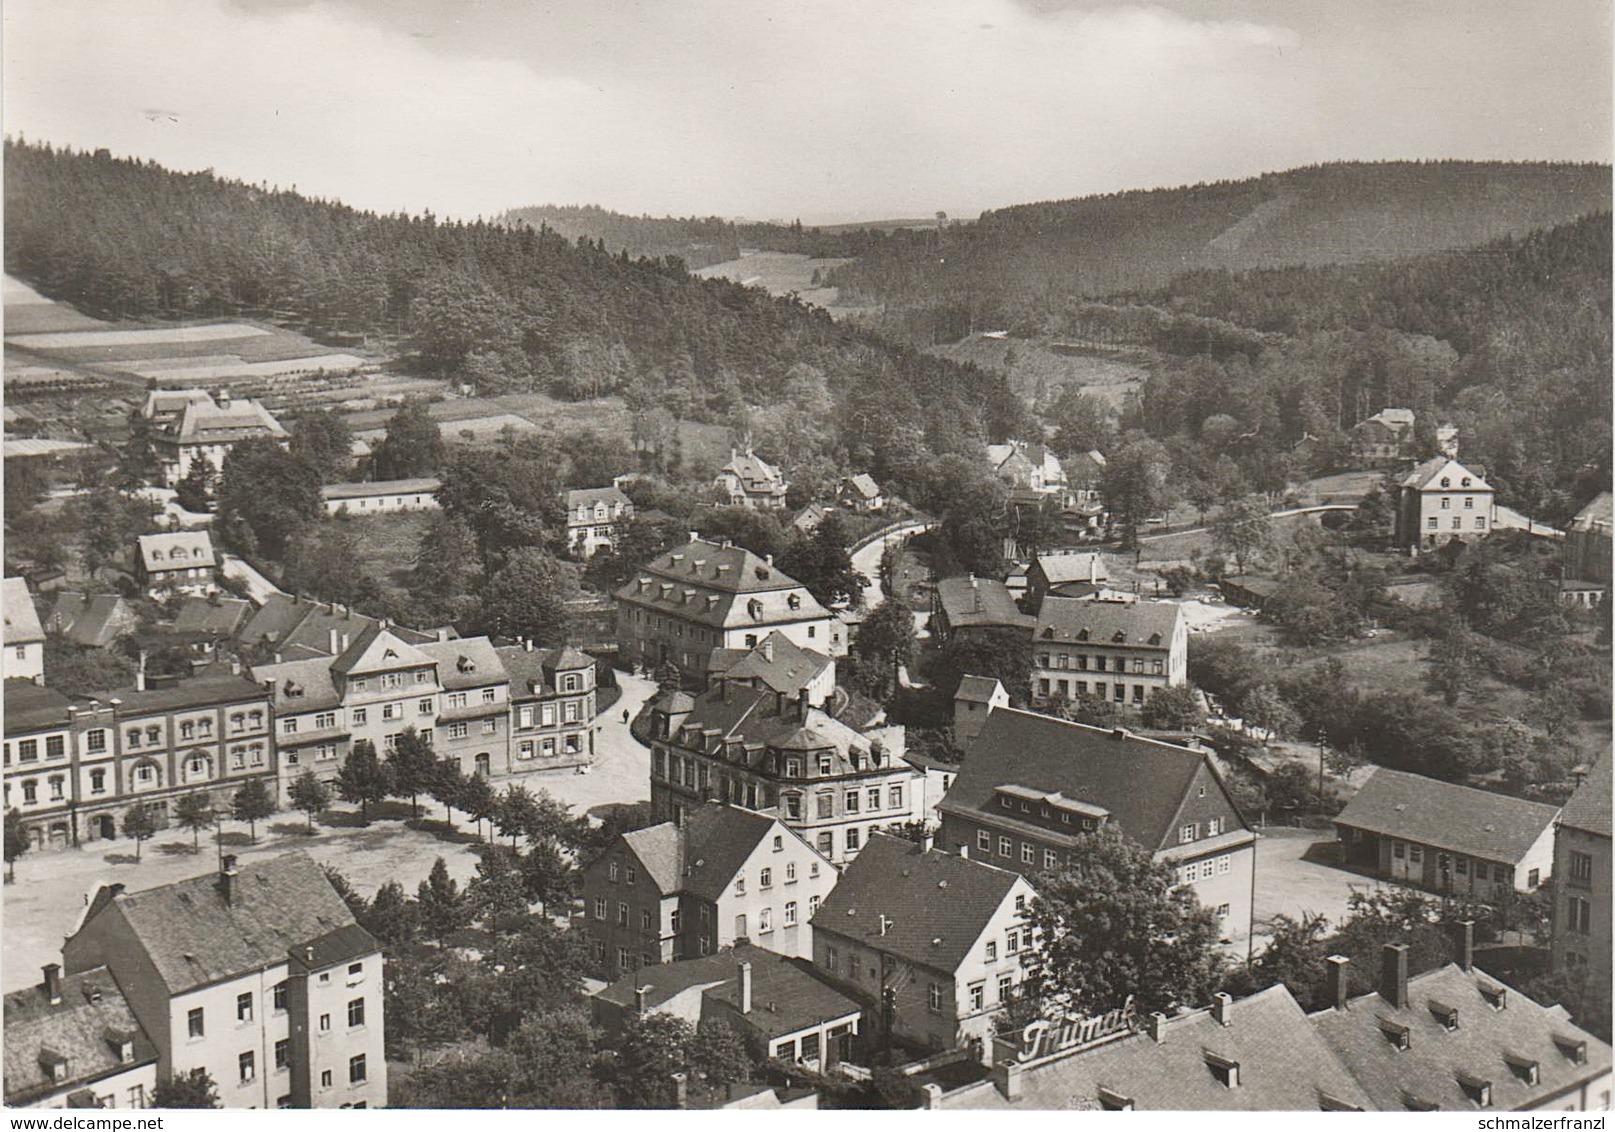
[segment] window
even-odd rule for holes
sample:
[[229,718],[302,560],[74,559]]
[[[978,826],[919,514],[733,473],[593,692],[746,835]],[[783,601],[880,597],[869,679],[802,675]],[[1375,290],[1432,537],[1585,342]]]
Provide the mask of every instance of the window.
[[1450,497],[1444,496],[1440,500],[1440,507],[1442,510],[1446,510],[1450,509],[1451,503]]
[[451,722],[448,726],[448,736],[451,740],[458,739],[464,739],[468,737],[468,724],[464,722]]
[[849,814],[854,814],[859,812],[860,808],[860,800],[858,791],[854,789],[845,791],[844,800],[845,812]]
[[37,802],[37,780],[31,779],[22,781],[22,786],[23,800],[25,804],[32,804]]
[[940,984],[933,982],[928,984],[928,1009],[932,1012],[940,1013],[942,1008],[942,988]]
[[[37,757],[35,740],[22,740],[19,745],[19,756],[24,762]],[[142,732],[137,728],[130,728],[126,733],[126,745],[131,748],[139,748],[142,744]]]
[[[1573,881],[1590,882],[1593,870],[1593,859],[1591,855],[1572,850],[1569,855],[1569,876]],[[1481,875],[1477,865],[1477,876]]]
[[1476,516],[1474,520],[1474,526],[1476,530],[1485,529],[1487,525],[1487,519],[1483,516]]
[[1474,866],[1474,876],[1476,880],[1485,880],[1489,879],[1489,868],[1486,862],[1477,861]]
[[61,735],[53,735],[47,737],[45,741],[45,756],[50,759],[57,759],[65,756],[65,737]]
[[331,1070],[322,1070],[320,1083],[322,1088],[328,1088],[332,1087],[333,1081],[333,1074]]
[[319,1016],[318,1023],[318,1030],[322,1033],[329,1033],[332,1027],[331,1016],[329,1013],[323,1013]]
[[350,1058],[348,1064],[348,1073],[350,1084],[363,1083],[367,1078],[366,1054],[359,1054]]
[[481,732],[484,734],[497,734],[497,720],[493,719],[486,719],[481,722]]
[[860,847],[860,831],[855,827],[849,827],[845,833],[845,849],[850,853],[856,850]]
[[817,851],[826,856],[833,854],[833,833],[828,830],[817,835],[816,840]]
[[984,1008],[984,983],[974,983],[969,988],[969,995],[970,1009],[978,1011]]
[[1222,817],[1218,816],[1208,819],[1207,826],[1207,837],[1216,836],[1223,832],[1224,820]]
[[1531,869],[1528,873],[1528,887],[1534,889],[1540,885],[1540,869]]
[[631,886],[635,884],[637,879],[637,872],[635,867],[630,864],[625,867],[625,880],[626,884]]
[[1439,520],[1437,517],[1432,516],[1427,519],[1427,528],[1433,530],[1438,528]]
[[336,727],[336,715],[333,711],[332,712],[320,713],[315,716],[314,725],[317,729],[330,729]]
[[988,941],[985,945],[985,960],[988,962],[995,962],[998,958],[996,941]]
[[107,731],[100,729],[88,731],[85,736],[86,744],[86,750],[90,753],[105,753],[107,745]]
[[745,876],[742,874],[736,877],[735,884],[735,895],[744,895],[746,892]]
[[1053,850],[1049,849],[1045,849],[1043,855],[1043,868],[1046,870],[1052,870],[1058,867],[1058,854]]
[[785,867],[785,883],[790,884],[796,882],[797,876],[797,865],[793,862],[788,862]]
[[992,846],[992,838],[990,832],[986,830],[977,830],[977,848],[984,852],[990,853]]
[[275,1011],[283,1011],[287,1009],[288,983],[283,981],[272,988],[272,1006]]
[[1567,902],[1567,919],[1569,930],[1581,934],[1589,934],[1591,922],[1591,903],[1587,899],[1575,896],[1570,896]]
[[788,927],[796,926],[798,906],[796,902],[790,901],[785,904],[783,916],[783,926]]
[[745,914],[740,914],[735,917],[735,927],[734,934],[737,939],[747,937],[747,918]]
[[625,971],[630,969],[631,963],[630,954],[627,948],[619,946],[617,949],[617,966],[620,971]]
[[361,726],[367,724],[367,709],[363,708],[354,708],[352,712],[352,723],[356,726]]
[[50,788],[50,796],[51,800],[62,800],[64,797],[64,777],[57,775],[53,775],[48,780]]
[[274,1066],[276,1070],[284,1070],[289,1068],[290,1058],[290,1039],[278,1039],[274,1044],[273,1050],[274,1058]]
[[204,1014],[203,1008],[193,1008],[188,1011],[187,1020],[188,1037],[194,1039],[203,1037],[205,1033]]
[[759,887],[763,889],[767,889],[772,887],[772,872],[771,868],[763,868],[760,873]]
[[1036,851],[1034,846],[1028,842],[1022,842],[1021,847],[1021,863],[1030,865],[1035,863]]
[[616,921],[619,926],[626,926],[629,924],[629,907],[627,903],[620,901],[617,905],[617,912]]
[[815,916],[820,906],[821,898],[817,894],[810,897],[808,905],[808,914],[810,921]]
[[828,818],[833,816],[833,796],[827,792],[818,794],[816,798],[817,816],[821,818]]
[[762,908],[758,914],[758,927],[759,933],[768,933],[772,931],[772,908]]
[[652,916],[649,910],[642,909],[641,914],[641,931],[649,931],[652,929]]
[[1002,1004],[1011,1002],[1013,994],[1013,976],[1006,974],[999,977],[997,984],[998,1001]]
[[490,687],[481,690],[481,701],[485,704],[492,704],[496,702],[496,689]]
[[608,864],[608,881],[611,883],[617,883],[619,876],[619,865],[617,861],[613,860]]
[[361,997],[349,1001],[347,1005],[347,1021],[350,1028],[359,1027],[365,1024],[365,999]]
[[255,1076],[255,1051],[245,1051],[238,1055],[239,1078],[241,1082],[247,1082],[253,1080]]
[[236,1014],[239,1022],[250,1022],[253,1017],[253,995],[249,992],[238,994],[236,1002]]
[[1013,854],[1013,840],[1007,836],[1000,836],[998,850],[999,855],[1005,857],[1011,857]]
[[92,794],[101,794],[106,792],[105,778],[106,772],[102,769],[95,769],[90,772],[90,785]]
[[1017,930],[1011,930],[1006,933],[1006,954],[1017,954],[1019,950],[1020,940],[1020,932]]
[[1180,830],[1180,843],[1191,843],[1199,838],[1198,823],[1190,823],[1183,824]]

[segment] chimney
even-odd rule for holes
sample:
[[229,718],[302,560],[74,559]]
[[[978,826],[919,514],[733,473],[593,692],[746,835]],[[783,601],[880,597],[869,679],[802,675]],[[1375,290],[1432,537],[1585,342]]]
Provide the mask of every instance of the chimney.
[[646,1012],[647,996],[649,985],[636,987],[634,991],[635,1011],[637,1015],[643,1016]]
[[341,651],[346,651],[351,642],[351,636],[347,633],[342,633],[340,639],[341,647]]
[[743,1015],[750,1015],[752,1008],[752,994],[753,990],[752,973],[752,964],[748,961],[741,961],[738,966],[738,980],[740,1004],[740,1010]]
[[529,637],[530,638],[524,638],[522,643],[524,651],[531,653],[533,651],[534,645],[533,639]]
[[304,947],[304,961],[307,966],[312,966],[315,959],[315,950],[312,945]]
[[49,1005],[59,1005],[62,1001],[62,990],[61,967],[56,963],[48,963],[43,966],[43,987]]
[[1099,580],[1098,561],[1098,557],[1096,553],[1089,556],[1089,575],[1088,580],[1090,584],[1097,584]]
[[386,618],[381,618],[378,623],[379,629],[386,632],[390,627],[390,621]]
[[1232,1019],[1231,1013],[1233,1002],[1232,996],[1225,992],[1218,992],[1213,996],[1214,1000],[1211,1009],[1211,1013],[1214,1020],[1224,1027],[1231,1027]]
[[1457,923],[1455,933],[1457,937],[1458,962],[1464,972],[1469,972],[1473,969],[1474,953],[1474,938],[1475,920],[1467,919]]
[[1166,1037],[1167,1016],[1163,1012],[1157,1011],[1151,1013],[1145,1023],[1146,1031],[1151,1039],[1158,1044],[1164,1044]]
[[238,877],[237,858],[234,854],[225,854],[222,859],[221,865],[220,884],[221,893],[226,904],[232,904],[236,889],[236,882]]
[[879,936],[885,937],[894,922],[883,913],[878,917],[879,931]]
[[142,648],[138,655],[138,663],[135,678],[136,692],[144,692],[147,688],[147,674],[148,652]]
[[809,690],[804,687],[798,691],[798,706],[799,718],[805,722],[808,716],[809,702]]
[[928,1082],[921,1086],[921,1109],[926,1110],[935,1110],[940,1109],[943,1095],[942,1087],[935,1082]]
[[992,1070],[991,1076],[1005,1100],[1016,1103],[1023,1095],[1023,1076],[1024,1068],[1022,1063],[1012,1060],[1007,1060],[1002,1062]]
[[1334,1010],[1347,1010],[1350,993],[1349,982],[1349,958],[1341,955],[1333,955],[1326,958],[1328,999]]
[[923,852],[929,852],[934,849],[935,841],[935,836],[934,831],[927,829],[922,836],[920,844]]
[[1408,944],[1385,944],[1382,950],[1382,966],[1378,993],[1394,1008],[1400,1009],[1406,1007],[1408,1000]]
[[220,409],[229,410],[232,404],[232,396],[229,387],[222,387],[219,391],[216,400],[217,405]]
[[764,659],[770,662],[774,659],[774,648],[772,639],[772,634],[763,641],[760,647],[760,650]]
[[673,1108],[681,1110],[687,1108],[687,1085],[688,1081],[687,1074],[683,1072],[676,1072],[671,1075],[674,1091]]
[[336,627],[332,626],[329,630],[329,647],[328,651],[334,656],[340,652],[340,634]]
[[437,642],[442,643],[446,642],[450,639],[449,634],[450,631],[448,627],[439,627],[436,631]]
[[772,553],[765,555],[765,565],[771,568],[774,564],[774,557]]
[[968,844],[962,843],[958,846],[958,856],[962,859],[969,859],[970,853]]

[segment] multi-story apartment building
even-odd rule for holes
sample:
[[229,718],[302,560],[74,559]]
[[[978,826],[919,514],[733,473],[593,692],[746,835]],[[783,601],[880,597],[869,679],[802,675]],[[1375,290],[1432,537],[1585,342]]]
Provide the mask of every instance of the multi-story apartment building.
[[763,558],[733,544],[710,542],[693,536],[689,542],[656,558],[617,592],[619,655],[625,663],[651,668],[669,662],[678,667],[688,687],[699,688],[705,684],[709,658],[715,649],[752,649],[774,630],[782,633],[798,645],[834,656],[845,655],[844,628],[800,583],[775,567],[771,557]]
[[222,470],[224,458],[235,445],[249,439],[266,438],[285,443],[290,435],[258,400],[232,398],[228,389],[221,389],[216,399],[203,390],[152,391],[138,413],[150,423],[152,444],[163,467],[165,482],[171,486],[186,477],[198,460],[207,460],[216,472]]
[[1117,602],[1046,596],[1040,604],[1034,636],[1033,696],[1040,701],[1088,696],[1139,708],[1159,689],[1187,682],[1187,624],[1180,605],[1171,602],[1135,601]]
[[1467,542],[1489,535],[1495,520],[1494,489],[1478,474],[1448,456],[1442,455],[1423,461],[1398,482],[1396,501],[1395,543],[1402,548],[1431,549],[1457,538]]
[[978,1042],[987,1051],[997,1016],[1013,1000],[1026,974],[1025,956],[1036,946],[1027,913],[1036,893],[1031,883],[1015,872],[904,839],[881,834],[873,836],[857,860],[849,865],[813,920],[814,965],[888,1008],[892,1033],[936,1051]]
[[157,1052],[108,969],[100,967],[63,977],[59,963],[44,964],[42,983],[4,995],[5,1100],[6,1107],[47,1108],[145,1108],[157,1086]]
[[219,872],[133,893],[111,884],[94,893],[63,949],[69,975],[106,967],[156,1048],[160,1077],[206,1071],[224,1108],[348,1108],[385,1106],[387,1097],[384,1049],[384,963],[379,944],[359,925],[318,864],[301,851],[238,868],[235,858],[227,855]]
[[570,490],[566,494],[567,526],[567,546],[582,558],[588,559],[601,549],[611,549],[634,513],[634,504],[617,486]]
[[[435,723],[422,718],[416,725],[418,730],[436,729],[435,746],[440,758],[453,758],[464,773],[488,777],[510,773],[511,729],[510,678],[493,644],[485,636],[424,643],[417,647],[420,653],[435,662],[439,693]],[[418,716],[429,697],[419,695],[415,708]]]
[[1011,708],[993,709],[941,805],[941,843],[1030,876],[1059,869],[1081,850],[1080,836],[1110,827],[1149,850],[1157,861],[1174,867],[1178,880],[1219,918],[1224,941],[1248,942],[1252,926],[1255,840],[1205,753],[1134,735],[1122,729],[1106,730]]
[[5,782],[7,806],[16,804],[36,845],[57,847],[118,837],[124,812],[136,802],[148,806],[161,826],[166,823],[171,802],[180,795],[200,791],[214,795],[219,804],[249,779],[260,778],[273,785],[278,770],[270,728],[268,691],[237,674],[219,673],[146,689],[143,678],[135,690],[74,703],[47,689],[7,689],[6,700]]
[[45,633],[25,580],[20,577],[5,578],[0,588],[0,611],[3,615],[3,640],[4,656],[0,663],[0,675],[5,680],[37,680],[43,678]]
[[1557,822],[1554,852],[1554,921],[1552,937],[1552,961],[1554,969],[1585,977],[1588,1001],[1609,1002],[1611,990],[1611,883],[1615,865],[1612,861],[1611,782],[1611,757],[1606,753],[1568,801]]
[[856,856],[871,833],[919,819],[924,805],[923,775],[903,759],[904,729],[896,725],[860,732],[806,702],[806,688],[795,701],[765,690],[720,685],[695,698],[681,692],[667,693],[651,704],[651,805],[657,818],[678,822],[713,798],[758,810],[772,810],[826,858],[839,864]]
[[716,476],[715,485],[730,505],[769,510],[785,509],[788,484],[779,468],[757,457],[749,447],[743,452],[732,449],[730,458]]
[[510,740],[509,768],[513,773],[585,765],[593,761],[597,694],[595,658],[569,646],[558,649],[540,649],[525,641],[515,646],[501,646],[495,651],[509,679]]
[[218,565],[208,530],[178,531],[137,536],[136,574],[140,584],[152,597],[164,597],[179,594],[207,595],[217,589],[215,575]]
[[624,834],[584,871],[583,884],[586,931],[595,971],[612,980],[635,969],[710,954],[745,941],[786,956],[812,957],[810,920],[837,881],[835,867],[774,815],[716,802],[689,809],[680,824],[668,822]]

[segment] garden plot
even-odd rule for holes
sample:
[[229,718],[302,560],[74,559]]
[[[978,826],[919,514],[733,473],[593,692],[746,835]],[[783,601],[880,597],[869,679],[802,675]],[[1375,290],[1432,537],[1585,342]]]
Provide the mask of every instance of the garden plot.
[[339,353],[289,358],[267,361],[247,361],[235,355],[215,355],[199,359],[171,358],[120,367],[136,374],[167,383],[243,378],[290,376],[319,372],[346,372],[370,364],[367,359],[351,354]]
[[168,344],[184,344],[260,337],[271,333],[265,329],[242,323],[222,323],[187,327],[170,327],[122,330],[112,329],[72,331],[11,335],[6,340],[12,344],[34,350],[55,351],[77,350],[86,348],[135,347]]

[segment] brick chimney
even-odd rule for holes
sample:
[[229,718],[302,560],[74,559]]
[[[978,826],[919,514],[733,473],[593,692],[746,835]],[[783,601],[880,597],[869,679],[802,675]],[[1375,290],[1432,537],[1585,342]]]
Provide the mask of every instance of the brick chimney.
[[61,966],[56,963],[48,963],[43,966],[43,989],[50,1005],[59,1005],[62,1001],[62,989]]
[[798,690],[798,713],[799,719],[805,722],[808,718],[809,702],[809,690],[805,687]]
[[143,692],[147,690],[147,675],[148,653],[146,649],[140,649],[138,656],[137,669],[135,675],[135,687],[137,692]]
[[1211,1009],[1211,1013],[1214,1020],[1224,1027],[1229,1027],[1232,1023],[1232,1009],[1233,1001],[1232,996],[1225,992],[1217,992],[1213,997],[1214,1001]]
[[1474,936],[1475,922],[1472,918],[1458,922],[1455,928],[1455,932],[1458,957],[1458,963],[1465,972],[1473,970],[1474,954]]
[[646,985],[636,987],[634,991],[635,1013],[642,1016],[646,1013],[647,995],[650,987]]
[[688,1100],[687,1090],[688,1084],[687,1074],[683,1072],[674,1072],[671,1077],[674,1088],[673,1108],[681,1110],[687,1108]]
[[1379,994],[1393,1007],[1399,1009],[1406,1007],[1408,1000],[1408,944],[1387,944],[1383,947]]
[[1328,999],[1331,1007],[1336,1010],[1347,1010],[1350,995],[1349,956],[1333,955],[1326,958]]
[[738,983],[740,1006],[740,1012],[744,1015],[750,1015],[752,1008],[753,983],[752,978],[752,964],[748,961],[741,961],[738,966]]
[[763,657],[766,661],[772,662],[774,658],[774,647],[771,635],[764,640],[760,646],[760,650]]
[[238,876],[237,857],[232,854],[227,854],[222,857],[220,877],[220,890],[226,905],[232,904],[236,891],[236,884]]
[[1158,1044],[1164,1044],[1166,1037],[1167,1016],[1162,1012],[1156,1011],[1149,1015],[1145,1023],[1146,1031],[1151,1039]]

